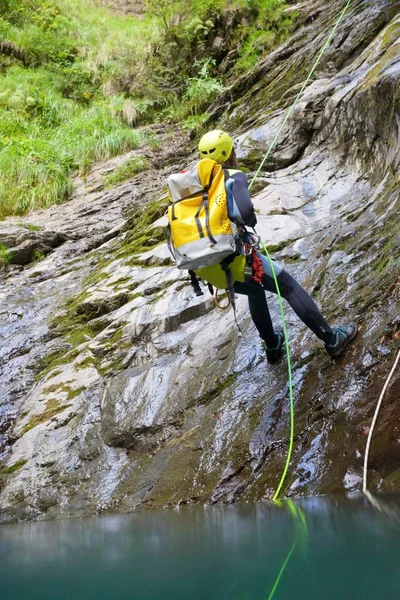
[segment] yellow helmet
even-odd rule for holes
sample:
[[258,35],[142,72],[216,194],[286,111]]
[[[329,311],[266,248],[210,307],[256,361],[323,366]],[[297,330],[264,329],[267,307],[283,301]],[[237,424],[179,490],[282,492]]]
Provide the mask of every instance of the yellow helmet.
[[201,158],[209,158],[214,160],[219,163],[222,163],[229,159],[234,145],[234,141],[227,133],[222,130],[214,130],[205,134],[201,139],[198,147]]

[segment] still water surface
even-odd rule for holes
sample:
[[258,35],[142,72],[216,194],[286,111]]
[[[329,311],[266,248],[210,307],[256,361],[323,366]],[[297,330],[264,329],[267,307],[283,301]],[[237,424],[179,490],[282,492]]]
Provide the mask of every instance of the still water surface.
[[[379,507],[374,506],[364,497],[345,499],[310,498],[292,503],[286,501],[280,506],[264,504],[194,508],[129,515],[0,526],[0,600],[228,600],[269,600],[276,583],[273,599],[341,600],[400,599],[400,496],[386,496],[379,499]],[[277,578],[286,559],[287,563],[279,582]]]

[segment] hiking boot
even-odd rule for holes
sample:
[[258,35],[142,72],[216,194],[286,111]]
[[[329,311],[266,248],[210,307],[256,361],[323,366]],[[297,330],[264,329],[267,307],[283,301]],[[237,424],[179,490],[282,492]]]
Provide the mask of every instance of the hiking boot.
[[284,333],[281,329],[277,329],[275,332],[277,339],[277,346],[273,348],[269,348],[264,340],[262,342],[262,346],[266,353],[267,361],[271,363],[277,362],[281,357],[283,353],[282,351],[282,347],[285,341]]
[[358,330],[356,324],[350,323],[349,325],[343,326],[333,327],[332,330],[335,335],[336,333],[336,340],[335,344],[331,345],[325,344],[325,348],[328,353],[331,357],[336,359],[340,357],[350,342],[357,336]]

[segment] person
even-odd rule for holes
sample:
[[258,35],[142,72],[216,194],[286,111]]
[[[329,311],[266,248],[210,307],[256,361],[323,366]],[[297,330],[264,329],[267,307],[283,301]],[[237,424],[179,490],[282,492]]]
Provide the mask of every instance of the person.
[[[243,252],[233,259],[229,266],[234,282],[233,288],[235,293],[246,295],[248,299],[250,314],[262,340],[268,362],[276,362],[281,356],[285,340],[283,332],[280,328],[274,329],[268,307],[265,291],[277,293],[276,287],[269,259],[258,252],[253,253],[253,264],[256,260],[262,268],[261,277],[245,277],[243,256]],[[237,169],[237,160],[233,139],[223,130],[214,130],[205,134],[201,139],[198,147],[201,158],[211,158],[227,169],[226,180],[227,206],[229,218],[237,227],[239,237],[241,231],[245,234],[245,226],[255,227],[257,220],[249,193],[247,179],[243,172]],[[280,265],[273,261],[273,266],[281,295],[290,305],[297,315],[324,344],[329,355],[336,359],[340,357],[348,345],[358,334],[357,326],[353,323],[345,325],[330,327],[313,300],[294,278]],[[197,276],[218,288],[222,277],[222,281],[226,280],[221,267],[218,263],[195,271]],[[239,244],[244,248],[244,244]]]

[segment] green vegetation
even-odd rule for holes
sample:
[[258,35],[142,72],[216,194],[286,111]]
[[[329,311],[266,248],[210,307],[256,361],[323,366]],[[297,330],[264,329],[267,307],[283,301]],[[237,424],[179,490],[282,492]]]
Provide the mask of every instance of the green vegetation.
[[27,460],[23,459],[22,459],[7,467],[4,467],[0,472],[1,475],[8,475],[16,472],[22,468],[27,462]]
[[70,363],[79,355],[80,351],[75,348],[67,351],[64,347],[54,351],[44,357],[35,364],[35,379],[40,380],[47,374],[52,371],[52,376],[54,377],[62,371],[60,370],[54,371],[55,367]]
[[54,416],[58,414],[71,406],[71,404],[61,404],[57,399],[52,399],[47,401],[45,410],[39,414],[33,415],[28,423],[24,426],[22,430],[22,434],[23,434],[40,424],[45,422],[49,420]]
[[133,177],[149,167],[148,161],[143,157],[133,157],[120,166],[111,173],[103,177],[104,182],[106,189],[114,186]]
[[0,108],[2,115],[0,126],[0,218],[10,214],[24,214],[29,210],[65,200],[72,190],[71,174],[76,171],[85,174],[92,163],[138,147],[143,137],[131,129],[131,123],[127,122],[128,112],[123,110],[123,101],[118,93],[109,94],[113,83],[131,60],[141,60],[143,45],[137,43],[137,38],[152,40],[155,30],[152,17],[139,21],[131,17],[119,17],[102,8],[93,0],[86,0],[80,3],[73,0],[0,0]]
[[21,221],[18,225],[27,229],[31,231],[41,231],[43,230],[43,226],[38,225],[29,223],[22,223]]
[[13,254],[4,244],[0,244],[0,269],[6,267],[10,262],[12,258]]
[[74,366],[78,370],[86,369],[92,367],[98,368],[99,359],[98,359],[92,355],[89,355],[81,361]]
[[[73,188],[72,175],[78,173],[84,176],[92,164],[146,144],[146,137],[131,128],[153,120],[172,120],[197,131],[209,118],[205,110],[231,79],[254,64],[262,54],[284,39],[292,27],[292,18],[285,12],[285,0],[216,0],[184,1],[148,0],[146,16],[140,20],[132,16],[118,16],[102,6],[99,0],[0,0],[0,110],[2,114],[0,125],[0,218],[61,202],[68,198]],[[130,163],[104,179],[109,187],[132,176],[147,166]],[[161,143],[151,134],[148,140],[150,149],[159,149]],[[233,61],[223,62],[233,52]]]
[[35,249],[33,253],[32,260],[33,263],[37,263],[43,260],[46,256],[41,250],[37,249]]
[[[154,227],[153,223],[165,214],[169,203],[167,196],[160,199],[150,201],[144,212],[143,207],[137,207],[137,208],[128,222],[126,227],[129,232],[124,241],[122,248],[116,257],[132,257],[132,255],[144,252],[166,241],[166,234],[165,227]],[[135,258],[128,264],[135,264]]]
[[146,58],[146,72],[152,72],[152,79],[141,78],[137,70],[136,93],[147,106],[141,119],[152,118],[157,112],[174,120],[184,121],[194,115],[205,114],[206,109],[218,94],[240,74],[254,66],[262,55],[270,51],[287,37],[293,26],[295,12],[285,12],[286,0],[147,0],[148,11],[158,19],[161,43],[153,47]]

